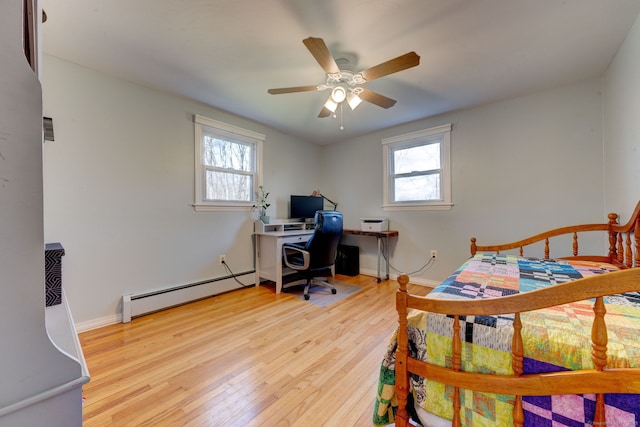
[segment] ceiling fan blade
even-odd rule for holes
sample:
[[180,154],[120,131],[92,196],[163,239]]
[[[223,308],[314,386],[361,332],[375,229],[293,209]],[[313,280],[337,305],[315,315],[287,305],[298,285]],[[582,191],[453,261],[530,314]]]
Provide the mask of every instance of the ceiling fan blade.
[[390,60],[372,67],[359,73],[365,80],[369,81],[413,67],[419,65],[420,60],[420,56],[414,52],[410,52]]
[[322,38],[309,37],[309,38],[303,40],[304,44],[320,65],[327,74],[333,74],[340,73],[340,70],[334,59]]
[[332,113],[330,110],[323,106],[321,111],[320,112],[318,116],[318,118],[322,118],[329,117]]
[[363,91],[359,95],[360,98],[366,101],[381,107],[387,109],[395,105],[397,101],[362,87]]
[[298,92],[313,91],[319,90],[317,85],[311,85],[309,86],[303,86],[283,88],[268,89],[268,93],[273,94],[281,94]]

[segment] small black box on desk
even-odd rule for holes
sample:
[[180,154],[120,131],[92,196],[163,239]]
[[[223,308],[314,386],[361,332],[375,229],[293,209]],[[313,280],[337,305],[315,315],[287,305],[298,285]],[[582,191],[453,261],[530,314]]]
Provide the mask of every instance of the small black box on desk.
[[355,276],[359,274],[359,247],[355,246],[339,245],[338,248],[335,265],[336,274],[341,274],[351,276]]

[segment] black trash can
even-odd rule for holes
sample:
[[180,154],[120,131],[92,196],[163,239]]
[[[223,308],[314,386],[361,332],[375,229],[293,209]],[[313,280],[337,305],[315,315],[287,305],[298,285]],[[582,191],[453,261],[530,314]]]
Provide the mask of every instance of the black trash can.
[[355,276],[359,274],[359,247],[355,246],[339,245],[336,257],[335,269],[336,273],[351,276]]

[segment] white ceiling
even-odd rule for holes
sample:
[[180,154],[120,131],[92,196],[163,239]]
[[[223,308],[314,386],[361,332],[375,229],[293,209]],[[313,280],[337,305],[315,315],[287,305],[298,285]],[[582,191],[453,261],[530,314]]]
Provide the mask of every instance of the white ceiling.
[[[462,108],[504,99],[601,75],[611,61],[640,10],[639,0],[42,0],[48,19],[43,26],[43,52],[152,88],[184,96],[254,120],[311,142],[328,144],[395,125]],[[369,82],[364,86],[398,101],[388,110],[365,102],[354,111],[344,109],[344,130],[339,130],[339,119],[317,117],[329,91],[268,95],[269,88],[323,84],[327,76],[301,41],[310,36],[323,38],[335,58],[353,55],[357,72],[413,50],[422,57],[419,66]]]

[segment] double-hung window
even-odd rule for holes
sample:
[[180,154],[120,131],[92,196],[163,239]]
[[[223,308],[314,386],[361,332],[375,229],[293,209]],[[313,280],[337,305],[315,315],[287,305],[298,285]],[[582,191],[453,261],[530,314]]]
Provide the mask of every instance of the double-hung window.
[[194,209],[199,210],[249,210],[254,203],[257,189],[261,182],[261,168],[262,146],[265,139],[264,135],[201,116],[195,115],[194,119],[195,129],[195,198]]
[[384,189],[383,187],[384,209],[391,210],[424,210],[451,209],[450,149],[451,124],[440,126],[382,140],[383,149]]

